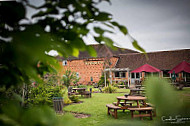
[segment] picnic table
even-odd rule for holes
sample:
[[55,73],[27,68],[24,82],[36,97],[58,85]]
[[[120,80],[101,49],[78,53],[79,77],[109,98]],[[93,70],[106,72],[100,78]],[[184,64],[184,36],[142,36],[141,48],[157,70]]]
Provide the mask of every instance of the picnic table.
[[[121,100],[124,100],[125,102],[130,101],[135,101],[137,102],[137,106],[128,106],[127,109],[130,110],[132,119],[135,117],[140,117],[142,120],[142,117],[150,117],[151,121],[152,119],[152,114],[153,108],[151,107],[147,107],[147,105],[145,101],[147,98],[148,97],[136,96],[126,96],[128,97],[123,96],[119,96],[118,98],[117,96],[117,106],[119,105]],[[140,113],[138,114],[134,114],[135,111],[137,111]],[[142,101],[142,105],[141,107],[139,101]],[[145,114],[142,114],[143,113]]]
[[[108,109],[108,115],[113,115],[117,120],[117,110],[123,110],[123,111],[127,109],[128,110],[132,113],[131,114],[132,120],[135,117],[140,117],[142,120],[142,117],[150,117],[151,121],[152,119],[152,114],[153,108],[149,106],[148,107],[145,101],[147,99],[146,97],[138,96],[118,96],[117,99],[117,103],[115,104],[107,104],[106,106]],[[128,105],[124,103],[127,103],[127,101],[135,101],[137,102],[137,106],[133,106],[132,104]],[[142,105],[141,107],[139,101],[142,101]],[[140,114],[136,114],[135,111],[138,111],[139,113]],[[121,102],[121,100],[124,100],[124,102]],[[119,106],[120,103],[123,106]]]
[[176,82],[172,82],[174,83],[169,83],[177,89],[182,90],[184,86],[184,83]]
[[85,88],[72,88],[73,91],[77,94],[77,93],[81,95],[81,98],[83,96],[87,97],[91,97],[92,90],[90,88],[90,92],[85,90],[87,89]]
[[118,96],[117,99],[117,105],[116,103],[117,107],[119,105],[121,100],[124,100],[124,102],[131,101],[136,101],[137,103],[137,107],[140,108],[139,100],[140,101],[144,102],[143,103],[143,106],[146,106],[146,102],[144,101],[148,98],[147,97],[137,96],[127,96],[129,97],[122,96]]
[[81,94],[87,89],[85,88],[72,88],[72,89],[75,93],[79,92],[77,93]]

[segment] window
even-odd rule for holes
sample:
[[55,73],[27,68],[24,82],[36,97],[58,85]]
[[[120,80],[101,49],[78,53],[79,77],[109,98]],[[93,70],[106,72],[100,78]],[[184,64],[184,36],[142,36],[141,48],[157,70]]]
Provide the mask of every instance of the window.
[[79,74],[80,73],[76,72],[76,77],[79,78]]
[[136,73],[136,78],[140,78],[140,73]]
[[63,60],[62,63],[63,66],[66,66],[67,64],[67,60]]
[[115,72],[115,77],[120,78],[125,78],[126,77],[126,73],[124,72]]
[[135,73],[131,73],[131,78],[135,78]]
[[163,77],[170,77],[170,75],[169,72],[168,74],[169,70],[163,70]]
[[119,77],[119,72],[115,72],[115,77]]
[[126,77],[126,73],[124,72],[120,72],[120,76],[121,78],[125,78]]

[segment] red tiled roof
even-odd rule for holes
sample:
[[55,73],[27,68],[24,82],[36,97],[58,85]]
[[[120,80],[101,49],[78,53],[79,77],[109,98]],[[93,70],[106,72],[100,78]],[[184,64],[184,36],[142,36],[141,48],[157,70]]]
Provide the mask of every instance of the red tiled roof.
[[190,62],[190,49],[185,49],[183,50],[165,51],[157,52],[147,53],[149,59],[147,60],[144,54],[137,53],[129,54],[124,54],[120,55],[119,61],[118,62],[116,66],[116,68],[131,68],[129,69],[133,70],[147,63],[161,70],[170,70],[176,66],[178,64],[183,61],[185,61]]

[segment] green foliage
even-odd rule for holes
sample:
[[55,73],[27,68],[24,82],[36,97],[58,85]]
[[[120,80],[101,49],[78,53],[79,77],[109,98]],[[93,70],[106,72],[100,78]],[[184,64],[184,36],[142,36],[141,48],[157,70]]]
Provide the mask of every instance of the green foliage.
[[[102,75],[98,83],[98,86],[103,86],[101,87],[105,86],[105,79],[104,75]],[[106,77],[106,83],[108,86],[109,82],[108,79]]]
[[31,86],[29,90],[27,101],[27,104],[32,105],[48,105],[52,106],[53,104],[53,97],[63,97],[66,92],[67,88],[63,87],[65,86],[59,85],[58,84],[58,80],[59,80],[57,75],[53,74],[48,74],[45,76],[44,83],[36,84],[35,86]]
[[155,77],[153,78],[149,78],[149,79],[145,81],[146,89],[146,94],[149,99],[150,102],[155,105],[157,110],[158,114],[166,116],[169,115],[176,114],[176,111],[177,113],[179,109],[180,111],[181,103],[178,98],[176,93],[173,88],[168,82],[167,80],[159,78],[155,78]]
[[108,86],[103,88],[103,92],[106,93],[115,93],[117,90],[117,88],[113,86],[109,86],[111,85]]
[[124,85],[126,84],[122,81],[118,83],[120,84],[118,85]]
[[71,95],[70,97],[69,95],[69,99],[73,102],[75,103],[79,102],[79,97],[75,95]]
[[29,105],[51,105],[52,107],[52,99],[54,95],[54,91],[56,94],[56,96],[61,94],[58,93],[60,92],[55,92],[58,90],[55,88],[58,88],[53,86],[49,87],[51,86],[47,86],[44,84],[40,84],[38,85],[36,86],[38,87],[31,87],[31,89],[28,97],[27,102]]
[[72,102],[69,97],[64,97],[64,104],[71,104]]
[[87,88],[87,86],[85,85],[78,85],[77,88]]
[[72,72],[71,70],[66,70],[65,73],[62,78],[63,82],[64,85],[68,88],[69,87],[71,83],[76,83],[81,79],[77,77],[76,72]]
[[[73,117],[66,115],[65,117],[61,118],[57,118],[57,117],[54,111],[49,107],[45,106],[41,106],[30,108],[23,108],[19,105],[17,101],[15,101],[12,103],[8,102],[10,103],[6,106],[4,106],[3,105],[2,110],[4,114],[0,114],[0,125],[3,126],[34,126],[38,125],[49,126],[58,126],[64,124],[64,126],[67,126],[74,125],[76,122]],[[73,121],[67,121],[68,119]]]

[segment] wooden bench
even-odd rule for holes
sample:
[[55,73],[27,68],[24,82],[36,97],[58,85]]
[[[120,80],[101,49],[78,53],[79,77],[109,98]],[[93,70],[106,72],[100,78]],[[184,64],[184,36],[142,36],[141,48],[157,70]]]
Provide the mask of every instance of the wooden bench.
[[91,98],[93,96],[90,94],[93,94],[89,91],[85,91],[81,93],[81,96],[83,96],[87,98]]
[[[131,107],[133,103],[131,102],[120,102],[121,105],[124,106],[128,104],[129,104]],[[114,105],[117,105],[117,102],[113,102]]]
[[[107,104],[106,107],[108,107],[108,115],[110,115],[111,114],[116,120],[117,118],[117,110],[124,110],[128,108],[128,106],[125,106],[121,107],[111,104]],[[113,111],[112,112],[112,110],[113,110]]]
[[150,103],[146,103],[146,106],[149,107],[153,107],[153,116],[156,117],[156,109],[154,105]]
[[[142,117],[150,117],[151,121],[152,119],[152,114],[153,108],[151,107],[143,107],[139,108],[129,107],[128,110],[130,110],[132,119],[136,117],[140,117],[142,120]],[[140,113],[138,114],[134,114],[135,111],[138,111]],[[143,112],[145,114],[140,114]]]

